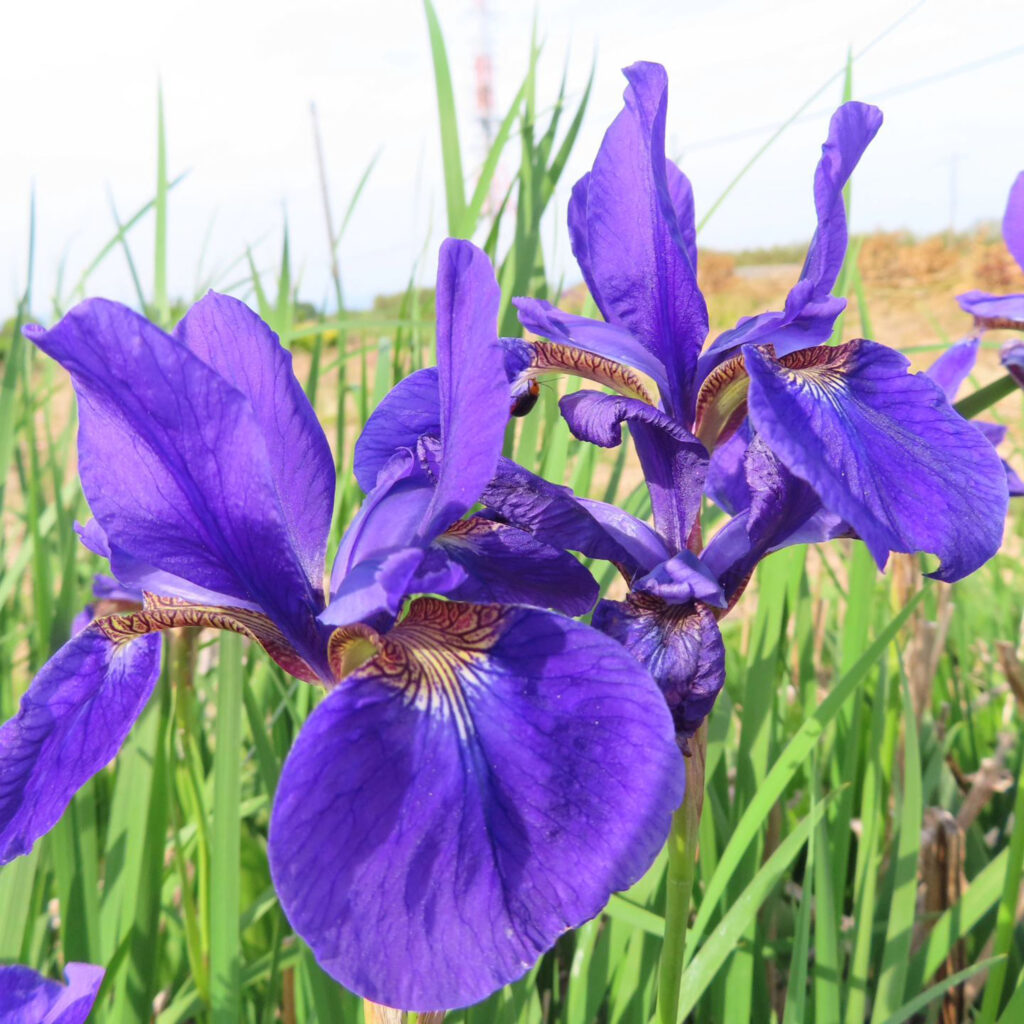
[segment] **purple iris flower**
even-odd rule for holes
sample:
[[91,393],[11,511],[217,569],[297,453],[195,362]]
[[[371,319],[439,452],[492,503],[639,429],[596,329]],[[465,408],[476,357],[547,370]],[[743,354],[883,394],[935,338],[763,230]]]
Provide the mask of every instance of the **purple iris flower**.
[[[973,316],[978,333],[991,329],[1024,330],[1024,295],[994,295],[976,290],[959,295],[957,300],[962,309]],[[1010,190],[1002,225],[1004,242],[1019,266],[1024,270],[1024,172],[1020,172]]]
[[517,977],[566,930],[597,914],[612,891],[632,884],[655,859],[683,793],[683,765],[663,701],[653,679],[613,640],[548,608],[578,613],[593,605],[597,585],[575,559],[529,532],[468,514],[496,472],[509,407],[511,395],[497,332],[498,287],[484,253],[451,239],[441,249],[438,278],[437,438],[389,453],[339,548],[327,596],[322,575],[334,492],[334,465],[322,430],[273,333],[240,302],[211,294],[191,310],[172,336],[112,302],[86,302],[50,331],[29,330],[32,340],[71,371],[80,403],[80,470],[95,520],[81,532],[88,545],[107,555],[119,584],[146,591],[142,611],[98,619],[56,653],[32,683],[15,718],[0,728],[0,862],[25,852],[59,817],[76,790],[115,754],[154,686],[159,667],[158,630],[188,624],[236,630],[257,641],[288,671],[330,691],[304,725],[283,767],[273,808],[268,846],[272,873],[284,911],[328,972],[359,994],[378,1003],[422,1011],[474,1002]]
[[[543,338],[521,380],[541,369],[568,370],[613,386],[618,395],[582,391],[562,399],[562,412],[576,437],[606,446],[619,444],[622,422],[629,423],[651,496],[654,525],[669,550],[669,560],[647,566],[625,604],[600,604],[593,621],[639,653],[669,696],[683,694],[676,721],[697,722],[721,685],[719,639],[707,607],[732,603],[759,557],[787,543],[849,534],[863,539],[881,568],[892,551],[926,551],[940,556],[934,576],[951,582],[981,566],[999,548],[1007,504],[1006,475],[984,434],[953,411],[941,389],[924,375],[907,373],[909,363],[900,353],[869,340],[826,345],[844,301],[831,295],[845,256],[848,232],[841,190],[882,122],[878,109],[847,102],[834,114],[813,182],[818,224],[801,273],[782,310],[747,318],[704,348],[709,321],[698,284],[693,198],[689,181],[664,154],[668,78],[660,65],[639,62],[626,70],[625,107],[608,128],[592,170],[574,186],[567,216],[573,249],[604,322],[563,313],[542,300],[515,299],[523,326]],[[699,505],[707,491],[735,517],[701,556]],[[693,679],[703,679],[693,714],[685,706]],[[658,402],[639,392],[646,376],[657,388]]]
[[68,963],[65,969],[66,984],[48,979],[29,968],[16,965],[0,966],[0,1024],[84,1024],[96,1000],[105,972],[102,967],[84,963]]
[[[980,347],[980,338],[976,336],[962,340],[945,351],[924,373],[943,390],[950,404],[954,401],[962,385],[974,367]],[[1024,345],[1020,342],[1010,342],[1002,348],[1001,357],[1004,366],[1020,385],[1024,387]],[[1006,438],[1007,428],[1001,424],[974,420],[974,424],[984,435],[995,449]],[[1006,461],[1002,460],[1010,497],[1024,496],[1024,482],[1017,473]]]

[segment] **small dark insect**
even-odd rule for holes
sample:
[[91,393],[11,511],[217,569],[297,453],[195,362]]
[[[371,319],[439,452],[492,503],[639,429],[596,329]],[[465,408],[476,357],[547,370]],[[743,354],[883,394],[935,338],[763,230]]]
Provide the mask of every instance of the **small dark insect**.
[[528,380],[526,390],[521,394],[515,397],[511,403],[510,412],[512,416],[521,417],[527,415],[535,406],[538,400],[540,392],[540,386],[537,380],[532,378]]

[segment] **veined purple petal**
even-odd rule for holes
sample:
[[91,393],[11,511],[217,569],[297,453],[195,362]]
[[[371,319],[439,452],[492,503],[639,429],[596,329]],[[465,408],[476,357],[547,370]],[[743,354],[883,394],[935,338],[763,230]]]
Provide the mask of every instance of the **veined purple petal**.
[[265,442],[272,477],[292,542],[307,576],[318,590],[323,577],[335,490],[335,466],[328,442],[308,399],[293,372],[291,353],[285,350],[269,327],[245,304],[228,296],[211,292],[192,307],[175,330],[175,336],[228,383],[248,398]]
[[598,558],[624,565],[628,571],[645,571],[671,554],[659,536],[644,523],[609,505],[579,498],[567,487],[553,484],[508,459],[500,458],[494,479],[481,495],[481,502],[503,521],[527,531],[540,541],[553,547],[577,551],[591,558]]
[[23,697],[17,714],[0,728],[0,864],[28,852],[36,840],[54,826],[79,788],[114,758],[153,690],[160,668],[160,637],[146,636],[116,645],[95,623],[71,639],[43,667]]
[[346,626],[355,623],[369,623],[382,628],[387,628],[399,612],[417,571],[426,557],[426,548],[419,546],[397,548],[384,554],[360,561],[342,578],[338,587],[333,590],[331,601],[319,617],[319,622],[334,626]]
[[[807,302],[792,319],[784,312],[769,312],[741,319],[736,327],[720,334],[700,358],[697,373],[698,380],[704,381],[713,370],[735,354],[740,345],[771,343],[779,356],[824,343],[830,338],[835,322],[846,306],[846,299],[827,297],[820,302]],[[810,291],[809,283],[802,287],[800,283],[789,293]],[[794,298],[792,306],[797,307],[798,301]]]
[[428,367],[417,371],[402,380],[389,391],[370,415],[355,445],[353,471],[360,486],[366,494],[374,489],[379,473],[399,448],[414,450],[420,437],[426,435],[439,437],[441,428],[438,388],[438,371],[436,367]]
[[748,410],[755,429],[790,472],[811,484],[826,508],[848,522],[868,546],[879,565],[884,566],[890,551],[925,551],[938,555],[942,565],[932,576],[949,582],[969,574],[994,555],[1001,542],[1007,504],[1006,478],[997,455],[980,432],[951,409],[939,387],[922,374],[908,375],[906,357],[879,344],[861,340],[830,348],[814,349],[778,362],[751,346],[743,349],[750,380]]
[[1019,385],[1024,389],[1024,341],[1014,340],[1003,345],[1000,352],[1000,360],[1003,366]]
[[649,594],[632,594],[623,602],[601,601],[593,616],[593,625],[617,640],[647,668],[662,691],[673,717],[677,733],[684,742],[696,729],[708,714],[725,681],[725,650],[715,618],[709,608],[701,604],[675,605]]
[[240,599],[231,595],[208,590],[187,580],[144,563],[111,544],[99,522],[94,518],[83,525],[75,523],[75,528],[84,546],[91,551],[109,560],[116,579],[126,593],[138,595],[137,599],[141,601],[141,593],[147,592],[169,597],[176,597],[196,604],[230,606],[259,611],[259,606],[253,602]]
[[381,653],[345,679],[310,715],[284,764],[271,821],[269,851],[274,883],[288,918],[327,972],[353,991],[380,1004],[422,1011],[466,1005],[519,977],[564,932],[597,914],[612,891],[626,887],[646,870],[664,841],[672,812],[683,796],[683,768],[664,701],[648,675],[621,646],[588,627],[545,611],[425,600],[415,601],[407,618],[380,640]]
[[86,497],[112,548],[210,591],[256,605],[281,625],[299,648],[312,644],[313,620],[322,605],[321,580],[309,577],[284,515],[262,429],[248,398],[184,346],[127,308],[104,300],[91,300],[77,306],[53,329],[25,328],[26,336],[70,371],[80,403],[79,468]]
[[[760,560],[773,551],[797,543],[817,543],[848,535],[852,531],[838,516],[823,509],[820,499],[809,484],[790,473],[760,437],[753,437],[742,452],[740,468],[747,497],[736,513],[711,539],[701,556],[701,562],[720,583],[730,605],[738,598]],[[735,490],[739,492],[739,483],[734,481]]]
[[977,357],[980,341],[979,337],[972,337],[961,340],[947,349],[923,372],[941,388],[948,402],[953,402],[959,389],[974,367]]
[[744,466],[746,450],[752,439],[748,420],[744,419],[735,432],[724,442],[716,447],[710,457],[705,486],[706,495],[729,515],[734,516],[749,507],[750,493],[746,478]]
[[[973,420],[971,422],[978,428],[994,448],[999,446],[1005,438],[1007,431],[1006,425]],[[1013,468],[1003,459],[1003,466],[1006,473],[1010,498],[1024,494],[1024,482]]]
[[580,316],[562,312],[546,301],[529,298],[513,298],[513,304],[518,310],[520,323],[532,333],[622,364],[646,374],[656,383],[663,395],[668,387],[666,369],[656,355],[651,352],[625,328]]
[[661,598],[670,604],[687,604],[696,600],[722,607],[726,604],[725,594],[714,573],[691,551],[684,549],[676,555],[655,567],[648,574],[632,583],[631,590],[635,592],[651,594]]
[[747,319],[717,338],[700,360],[698,376],[702,380],[741,345],[771,343],[779,357],[826,341],[838,316],[845,307],[845,300],[830,295],[843,263],[848,241],[847,225],[842,190],[867,147],[881,126],[883,116],[877,107],[857,102],[847,102],[833,114],[814,178],[814,199],[818,222],[798,282],[788,295],[783,313],[768,313]]
[[621,424],[628,421],[651,497],[655,524],[659,533],[677,550],[684,549],[697,519],[708,461],[707,450],[679,421],[640,401],[588,391],[580,391],[563,397],[560,401],[561,411],[573,434],[583,440],[605,447],[612,447],[621,443]]
[[1005,244],[1020,267],[1024,270],[1024,172],[1021,172],[1015,180],[1009,193],[1008,201],[1003,221],[1003,236]]
[[475,517],[457,522],[434,541],[434,545],[465,570],[466,581],[453,589],[441,591],[454,600],[479,603],[508,604],[524,604],[553,609],[572,616],[583,615],[590,611],[599,596],[599,587],[590,573],[578,560],[564,551],[543,543],[521,529]]
[[[692,241],[692,224],[681,225],[680,216],[691,216],[679,171],[668,172],[665,151],[665,123],[668,85],[665,70],[660,65],[640,62],[626,69],[625,107],[607,130],[586,185],[578,187],[576,203],[586,202],[585,219],[576,209],[572,216],[574,250],[605,320],[628,330],[665,368],[667,386],[662,395],[667,408],[678,413],[689,409],[695,387],[694,368],[708,328],[707,308],[697,285],[696,269],[688,254]],[[585,241],[580,245],[582,220],[586,227]]]
[[974,317],[977,325],[985,329],[997,329],[1024,330],[1024,295],[1005,295],[999,296],[975,290],[960,294],[955,298],[962,309]]
[[[822,148],[822,156],[815,171],[814,198],[818,222],[800,277],[814,284],[812,299],[819,302],[827,297],[838,277],[845,255],[848,242],[846,216],[842,191],[863,154],[882,124],[882,112],[874,106],[854,101],[845,103],[836,111],[830,122],[828,137]],[[787,301],[787,315],[791,307]]]
[[377,476],[376,484],[366,497],[342,538],[332,567],[331,596],[335,596],[345,579],[359,563],[372,559],[379,559],[390,552],[414,546],[426,547],[416,543],[416,538],[433,499],[434,483],[420,465],[414,453],[406,449],[398,449]]
[[492,478],[501,452],[509,412],[510,390],[504,366],[504,351],[498,339],[497,322],[500,293],[489,259],[480,249],[465,241],[446,239],[440,249],[437,285],[437,348],[442,457],[434,497],[418,536],[427,543],[461,517],[473,505]]
[[97,996],[105,974],[103,967],[85,963],[71,962],[65,966],[65,984],[46,978],[29,968],[17,965],[0,966],[0,1024],[85,1024]]

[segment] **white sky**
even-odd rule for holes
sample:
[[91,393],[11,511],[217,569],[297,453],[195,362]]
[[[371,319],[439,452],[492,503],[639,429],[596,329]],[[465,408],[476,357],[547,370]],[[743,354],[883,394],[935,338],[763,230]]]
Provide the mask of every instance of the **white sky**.
[[[9,312],[25,284],[29,194],[34,181],[38,201],[34,310],[46,316],[63,260],[65,282],[74,281],[114,230],[108,192],[125,219],[152,195],[155,177],[156,87],[163,80],[170,174],[189,171],[170,204],[170,285],[172,294],[192,297],[200,271],[227,267],[252,244],[262,268],[275,266],[286,211],[302,296],[320,304],[329,296],[328,260],[309,110],[311,100],[318,106],[336,218],[375,151],[382,153],[340,251],[347,299],[365,305],[376,292],[403,289],[417,255],[428,249],[419,279],[429,283],[445,217],[433,81],[424,14],[419,0],[244,0],[104,0],[0,2],[0,141],[0,319]],[[912,0],[773,0],[539,0],[535,14],[544,46],[539,104],[553,97],[567,56],[571,98],[578,98],[596,51],[598,68],[591,108],[553,209],[545,241],[553,267],[576,280],[563,223],[569,186],[591,163],[604,129],[621,105],[621,67],[640,58],[664,62],[670,75],[669,149],[693,180],[699,217],[768,135],[763,129],[782,122],[844,64],[848,45],[857,53],[914,4]],[[924,233],[1001,216],[1009,184],[1024,165],[1024,5],[1018,0],[927,0],[855,65],[855,95],[881,104],[887,120],[854,179],[854,229],[905,227]],[[770,150],[705,227],[702,244],[729,249],[805,240],[813,229],[811,175],[840,86],[836,82]],[[467,163],[471,168],[482,152],[473,113],[474,59],[481,47],[481,21],[476,0],[436,0],[451,58]],[[517,0],[487,0],[498,111],[507,108],[525,71],[533,9]],[[90,292],[132,299],[126,261],[117,251],[90,280]],[[146,289],[152,276],[152,225],[146,221],[130,237]]]

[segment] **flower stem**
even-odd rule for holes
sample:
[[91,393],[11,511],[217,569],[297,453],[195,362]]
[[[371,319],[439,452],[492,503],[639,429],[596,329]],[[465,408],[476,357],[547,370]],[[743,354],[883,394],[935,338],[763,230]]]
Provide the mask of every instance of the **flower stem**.
[[668,842],[668,859],[665,913],[665,929],[658,983],[656,1024],[677,1024],[678,1008],[691,897],[694,884],[699,825],[704,795],[704,776],[707,736],[705,722],[690,741],[691,756],[687,759],[687,779],[684,800],[674,816]]

